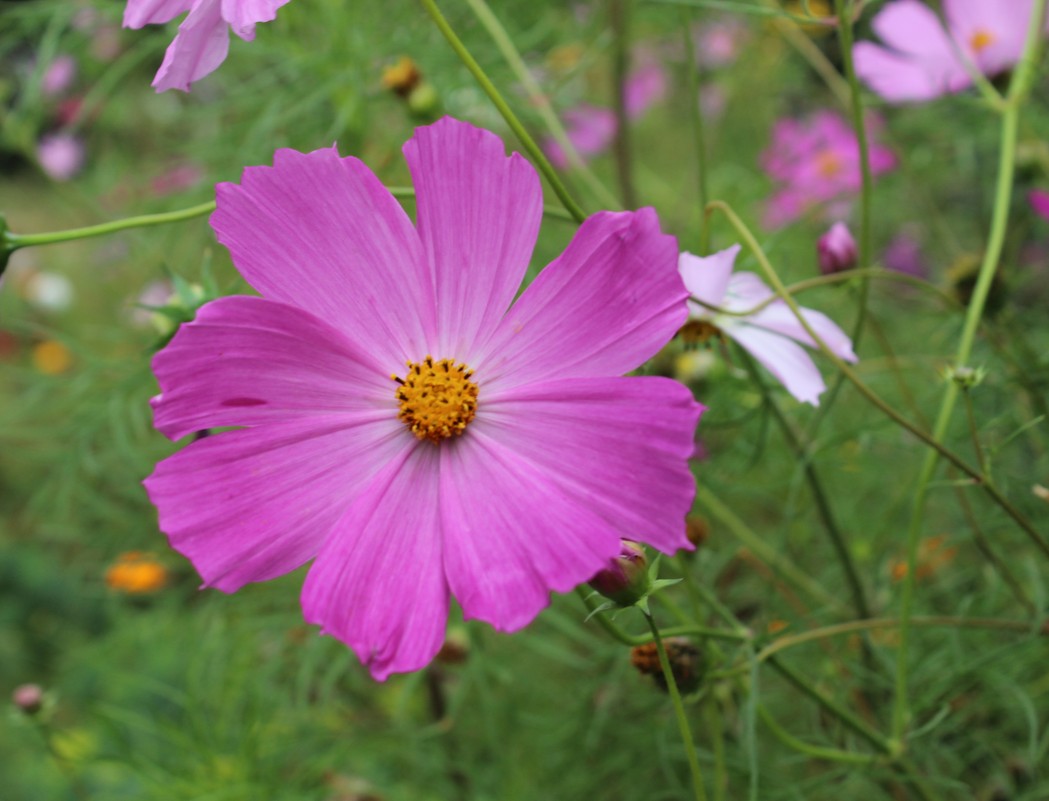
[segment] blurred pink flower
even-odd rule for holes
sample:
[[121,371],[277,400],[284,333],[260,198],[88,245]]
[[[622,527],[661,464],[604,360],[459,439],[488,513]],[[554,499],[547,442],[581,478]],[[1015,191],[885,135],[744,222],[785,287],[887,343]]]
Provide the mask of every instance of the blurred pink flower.
[[696,58],[701,66],[713,69],[730,65],[737,57],[741,47],[749,33],[749,27],[742,21],[733,17],[724,17],[697,24],[693,30],[693,37]]
[[229,29],[244,41],[253,41],[255,34],[255,25],[260,22],[269,22],[276,18],[277,10],[290,0],[128,0],[123,19],[124,27],[137,29],[147,24],[162,24],[185,12],[189,12],[179,27],[179,32],[168,48],[161,66],[152,84],[158,93],[173,88],[188,92],[191,83],[211,73],[225,60],[229,45]]
[[838,221],[826,233],[819,238],[817,245],[818,262],[821,273],[826,275],[845,271],[855,267],[858,255],[856,243],[850,231],[844,222]]
[[943,9],[947,24],[946,31],[933,10],[917,0],[897,0],[886,5],[871,21],[872,29],[888,47],[866,42],[856,43],[853,51],[857,75],[875,92],[888,101],[898,103],[924,101],[967,88],[972,82],[963,58],[982,74],[992,76],[1011,68],[1020,58],[1032,8],[1032,0],[944,0]]
[[1034,212],[1044,219],[1049,220],[1049,191],[1038,189],[1032,189],[1027,195],[1029,204]]
[[[564,112],[563,118],[566,135],[579,155],[584,161],[607,150],[616,135],[616,117],[611,109],[584,103]],[[665,96],[667,87],[666,71],[659,63],[651,59],[644,59],[642,65],[631,73],[624,87],[624,97],[627,114],[632,119],[637,119]],[[542,144],[545,153],[555,167],[562,170],[568,166],[567,156],[560,144],[552,137],[546,137]]]
[[161,196],[177,193],[194,187],[201,183],[204,178],[204,171],[200,166],[190,163],[184,163],[173,166],[152,180],[150,186],[154,195]]
[[[818,406],[818,397],[826,388],[818,369],[803,348],[796,343],[815,348],[815,343],[783,300],[777,299],[757,312],[742,317],[719,313],[706,306],[713,306],[731,312],[746,312],[775,295],[756,274],[748,272],[733,273],[734,261],[740,250],[739,244],[707,257],[699,257],[686,252],[680,254],[679,268],[687,290],[694,299],[689,302],[691,319],[707,323],[734,340],[775,376],[797,400]],[[836,324],[820,312],[802,307],[801,311],[808,323],[835,355],[846,361],[857,362],[850,340]]]
[[206,428],[241,427],[195,441],[159,464],[145,485],[172,546],[192,560],[207,585],[228,592],[287,573],[313,559],[301,596],[305,619],[348,644],[378,679],[427,665],[443,644],[450,597],[455,596],[464,614],[510,632],[527,625],[549,601],[549,591],[566,591],[594,576],[631,536],[667,553],[689,547],[684,521],[695,491],[687,462],[701,409],[687,388],[666,378],[622,376],[655,354],[687,319],[686,293],[676,269],[676,241],[660,232],[655,211],[601,212],[583,222],[569,246],[514,300],[533,253],[542,215],[542,189],[534,167],[487,131],[447,118],[418,130],[404,148],[416,193],[416,225],[363,162],[328,149],[306,154],[280,149],[272,167],[248,167],[239,184],[219,183],[212,225],[240,273],[263,297],[227,296],[204,305],[152,362],[162,392],[153,401],[156,427],[173,440]]
[[84,165],[86,154],[85,147],[81,139],[72,133],[60,132],[43,135],[38,143],[36,155],[40,167],[53,181],[68,181],[77,175]]
[[925,278],[928,274],[928,267],[919,241],[913,236],[905,232],[896,235],[885,248],[882,256],[882,260],[886,268],[920,278]]
[[43,74],[40,88],[43,95],[50,98],[65,93],[72,85],[76,77],[77,67],[75,59],[69,54],[59,56],[47,66]]
[[[805,120],[785,118],[778,121],[772,130],[772,141],[761,157],[762,165],[768,175],[781,186],[768,202],[764,221],[766,226],[776,228],[794,221],[820,205],[833,201],[849,201],[859,190],[862,183],[858,145],[855,132],[839,114],[822,110]],[[881,123],[875,118],[868,118],[867,123],[871,172],[876,176],[896,167],[896,159],[891,150],[874,142],[874,136]],[[844,212],[838,203],[834,210],[839,216]]]

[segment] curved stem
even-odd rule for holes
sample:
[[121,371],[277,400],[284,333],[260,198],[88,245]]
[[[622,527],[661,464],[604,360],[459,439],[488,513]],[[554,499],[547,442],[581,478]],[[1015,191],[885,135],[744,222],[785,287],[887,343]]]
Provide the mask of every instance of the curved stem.
[[434,0],[420,0],[424,8],[459,57],[508,124],[566,209],[577,222],[582,222],[586,215],[576,202],[572,199],[560,178],[542,151],[506,102],[498,90],[451,27]]
[[61,243],[109,234],[128,229],[179,222],[208,214],[215,210],[215,202],[211,201],[190,208],[169,212],[131,217],[91,226],[52,232],[32,234],[23,234],[5,233],[4,239],[8,249],[12,251],[19,248]]
[[[955,367],[967,366],[982,316],[1003,248],[1010,207],[1015,168],[1015,155],[1020,113],[1042,37],[1047,0],[1034,0],[1023,54],[1011,82],[1001,122],[998,173],[988,242],[969,306],[955,356]],[[908,696],[910,623],[914,602],[919,542],[926,497],[937,463],[937,452],[928,451],[918,476],[907,534],[907,573],[904,580],[900,609],[901,622],[893,710],[893,729],[896,739],[902,738],[910,717]],[[957,381],[949,381],[932,431],[932,442],[939,443],[946,434],[960,390]],[[1049,546],[1032,528],[1029,532],[1033,540],[1049,556]],[[990,491],[995,489],[986,474],[982,484]]]
[[650,614],[644,613],[645,618],[649,625],[657,650],[660,663],[672,703],[691,772],[694,796],[697,801],[706,801],[707,797],[692,735],[684,707],[659,629]]
[[868,765],[881,761],[881,757],[868,754],[859,754],[842,750],[808,744],[788,732],[774,719],[769,711],[763,705],[758,704],[758,714],[775,737],[788,747],[806,755],[819,759],[844,763]]

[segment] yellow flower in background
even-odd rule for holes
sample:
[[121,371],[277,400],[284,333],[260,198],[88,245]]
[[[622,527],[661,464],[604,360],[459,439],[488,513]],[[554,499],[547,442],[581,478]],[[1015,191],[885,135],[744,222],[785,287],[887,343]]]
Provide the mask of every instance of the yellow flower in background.
[[59,375],[69,370],[73,364],[73,356],[67,347],[58,341],[48,340],[34,346],[31,353],[32,364],[37,371],[45,375]]
[[384,68],[382,72],[381,82],[383,87],[405,97],[418,85],[422,78],[420,70],[414,61],[406,56],[401,56],[397,62]]
[[142,594],[155,592],[164,587],[167,582],[167,571],[155,558],[148,554],[136,551],[122,553],[106,572],[105,579],[107,586],[114,590],[129,594]]

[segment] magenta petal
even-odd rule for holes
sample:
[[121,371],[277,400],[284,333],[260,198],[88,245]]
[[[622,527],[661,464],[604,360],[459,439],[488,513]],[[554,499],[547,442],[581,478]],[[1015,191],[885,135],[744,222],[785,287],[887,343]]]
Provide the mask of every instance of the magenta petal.
[[228,426],[250,426],[308,415],[342,412],[357,423],[385,420],[396,426],[395,385],[389,377],[389,369],[361,351],[334,328],[298,308],[255,297],[234,296],[216,300],[201,308],[194,322],[182,326],[169,345],[155,356],[152,364],[162,391],[154,401],[155,426],[172,440],[205,428]]
[[290,0],[222,0],[222,16],[230,25],[236,35],[242,39],[249,41],[254,40],[254,28],[257,23],[273,21],[276,17],[277,10]]
[[420,242],[406,214],[370,170],[355,158],[340,158],[333,148],[305,154],[290,150],[277,150],[273,167],[250,167],[244,170],[241,184],[224,183],[217,186],[217,208],[210,220],[220,242],[228,247],[237,270],[265,297],[304,309],[341,330],[346,337],[384,362],[399,367],[407,357],[415,359],[431,351],[434,337],[434,300]]
[[221,16],[219,0],[198,0],[184,21],[180,24],[178,33],[166,51],[164,59],[151,85],[159,92],[174,88],[189,92],[190,84],[215,70],[226,58],[229,42],[229,28]]
[[685,322],[687,293],[677,269],[678,252],[675,238],[661,233],[657,216],[651,208],[633,212],[601,212],[585,220],[564,253],[543,270],[504,317],[477,363],[478,376],[495,386],[503,387],[552,378],[620,375],[631,370],[656,353]]
[[123,27],[137,29],[149,24],[162,24],[191,9],[194,4],[195,0],[128,0],[123,17]]
[[304,618],[350,646],[378,681],[392,673],[418,670],[431,660],[443,644],[448,608],[448,590],[442,567],[442,541],[439,508],[439,449],[423,442],[393,458],[336,525],[309,572],[302,593]]
[[817,406],[819,396],[826,388],[818,369],[804,349],[784,336],[749,325],[739,325],[725,331],[781,382],[785,388],[798,400]]
[[357,425],[332,415],[224,433],[197,441],[157,465],[155,472],[144,482],[152,503],[158,508],[161,530],[167,534],[173,547],[192,561],[207,585],[232,593],[248,582],[264,581],[293,570],[315,556],[326,535],[367,481],[405,444],[402,425],[393,433],[383,424]]
[[[935,12],[918,0],[896,0],[885,5],[872,19],[872,28],[878,37],[891,48],[904,54],[924,59],[954,59],[954,52],[949,38]],[[987,0],[977,0],[982,3]]]
[[473,348],[480,333],[490,331],[512,302],[527,269],[537,237],[542,214],[542,192],[535,169],[517,153],[507,157],[501,140],[486,130],[447,117],[430,126],[419,128],[403,148],[416,191],[418,233],[422,240],[436,293],[440,334],[434,357],[454,357],[472,364]]

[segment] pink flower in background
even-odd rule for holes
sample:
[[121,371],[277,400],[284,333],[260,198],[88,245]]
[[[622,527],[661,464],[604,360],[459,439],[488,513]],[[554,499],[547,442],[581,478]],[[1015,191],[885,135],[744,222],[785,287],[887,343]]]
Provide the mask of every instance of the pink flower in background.
[[855,267],[858,258],[857,245],[848,227],[842,222],[837,222],[817,241],[817,254],[820,271],[825,275],[846,271]]
[[[680,254],[679,268],[686,287],[694,300],[689,302],[691,319],[706,323],[734,340],[775,376],[797,400],[818,406],[818,397],[826,388],[818,369],[803,348],[797,343],[815,348],[815,343],[783,300],[777,299],[757,312],[743,317],[721,314],[706,307],[711,306],[733,312],[745,312],[775,295],[756,274],[748,272],[733,273],[734,261],[740,250],[739,244],[707,257],[699,257],[689,253]],[[851,363],[857,361],[850,340],[834,322],[818,311],[801,308],[807,322],[836,356]]]
[[654,211],[595,214],[583,223],[567,249],[514,301],[530,260],[542,214],[542,191],[534,168],[488,132],[448,118],[417,131],[404,148],[416,191],[417,225],[362,162],[329,149],[306,154],[280,149],[272,167],[247,167],[239,184],[220,184],[211,223],[242,275],[263,297],[232,296],[211,302],[153,360],[161,392],[153,401],[156,427],[174,440],[205,428],[241,426],[194,442],[159,464],[145,484],[172,545],[192,561],[208,585],[230,593],[250,582],[271,579],[313,560],[301,595],[305,618],[352,647],[377,679],[425,666],[442,645],[450,597],[456,597],[465,615],[509,632],[525,626],[548,602],[548,594],[584,583],[617,553],[625,535],[666,552],[688,547],[684,523],[695,489],[687,464],[701,408],[682,384],[660,377],[622,377],[657,352],[685,321],[687,310],[674,239],[661,233]]
[[50,98],[63,94],[71,88],[76,77],[77,71],[76,60],[71,56],[67,54],[59,56],[49,64],[42,75],[40,89],[43,95]]
[[734,62],[738,56],[741,47],[749,35],[749,29],[746,23],[734,17],[723,17],[700,23],[693,28],[693,36],[696,58],[701,66],[713,69],[727,66]]
[[922,251],[921,245],[917,238],[909,233],[903,232],[894,237],[886,247],[882,255],[882,260],[886,268],[920,278],[926,278],[929,272],[928,265]]
[[81,139],[72,133],[58,132],[43,135],[37,145],[37,160],[42,170],[53,180],[62,182],[70,180],[76,176],[83,167],[86,156],[85,147]]
[[1034,189],[1029,191],[1027,196],[1029,204],[1034,212],[1044,219],[1049,220],[1049,191],[1038,189]]
[[963,58],[981,73],[992,76],[1011,68],[1020,58],[1032,8],[1032,0],[944,0],[943,9],[947,24],[946,31],[933,10],[917,0],[897,0],[886,5],[872,19],[871,26],[886,47],[867,42],[856,43],[853,51],[857,75],[874,91],[889,102],[920,102],[967,88],[972,82]]
[[137,29],[149,24],[162,24],[185,12],[189,12],[179,27],[179,32],[168,48],[161,66],[152,84],[158,93],[173,88],[188,92],[191,83],[211,73],[225,60],[229,45],[229,29],[244,41],[253,41],[255,34],[255,24],[275,20],[277,10],[290,0],[128,0],[123,19],[124,27]]
[[194,187],[201,183],[205,176],[204,170],[198,165],[190,163],[181,163],[171,167],[151,181],[150,186],[153,193],[158,196],[163,196],[181,192]]
[[[769,200],[764,221],[766,226],[774,228],[783,226],[832,201],[849,201],[859,192],[862,182],[857,138],[850,125],[838,114],[828,111],[821,111],[804,120],[785,118],[778,121],[773,128],[772,141],[761,157],[762,165],[769,177],[782,186]],[[873,117],[867,121],[871,173],[876,176],[895,168],[896,159],[891,150],[874,142],[874,135],[880,128],[880,122]],[[840,202],[834,210],[840,215],[843,210]]]
[[[563,113],[565,131],[574,148],[584,161],[601,153],[609,148],[616,135],[616,115],[611,109],[583,103]],[[666,72],[659,63],[651,59],[645,59],[640,67],[630,74],[624,88],[624,97],[627,114],[632,119],[637,119],[665,96],[667,87]],[[546,137],[542,144],[545,153],[555,167],[562,170],[568,166],[567,156],[560,144],[552,137]]]

